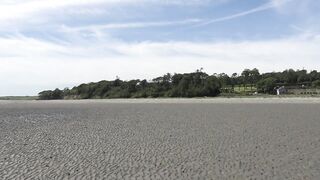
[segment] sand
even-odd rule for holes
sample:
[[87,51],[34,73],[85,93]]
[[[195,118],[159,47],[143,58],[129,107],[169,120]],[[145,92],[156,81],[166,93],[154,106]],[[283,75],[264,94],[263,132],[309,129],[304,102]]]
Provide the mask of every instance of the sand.
[[320,99],[297,99],[221,99],[216,99],[196,99],[120,100],[57,101],[0,101],[0,179],[238,179],[318,179],[320,175]]

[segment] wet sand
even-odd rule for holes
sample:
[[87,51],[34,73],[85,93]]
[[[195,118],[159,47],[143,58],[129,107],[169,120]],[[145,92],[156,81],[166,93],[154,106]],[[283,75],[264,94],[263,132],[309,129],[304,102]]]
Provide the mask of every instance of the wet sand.
[[180,99],[116,100],[60,101],[0,101],[0,179],[316,179],[320,178],[320,99],[316,98],[265,99],[261,98],[247,99],[248,98],[230,99]]

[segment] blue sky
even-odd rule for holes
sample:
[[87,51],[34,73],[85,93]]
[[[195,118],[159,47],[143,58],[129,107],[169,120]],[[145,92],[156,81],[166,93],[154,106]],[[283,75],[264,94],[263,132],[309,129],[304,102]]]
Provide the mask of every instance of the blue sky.
[[150,79],[168,72],[175,73],[189,72],[203,67],[206,72],[210,74],[224,72],[229,73],[240,72],[245,68],[259,68],[262,72],[271,71],[281,71],[289,68],[298,69],[319,70],[320,64],[320,2],[316,0],[185,0],[1,0],[0,5],[0,96],[9,95],[34,95],[41,90],[74,86],[84,82],[98,81],[103,79],[112,80],[118,76],[122,79],[145,78]]

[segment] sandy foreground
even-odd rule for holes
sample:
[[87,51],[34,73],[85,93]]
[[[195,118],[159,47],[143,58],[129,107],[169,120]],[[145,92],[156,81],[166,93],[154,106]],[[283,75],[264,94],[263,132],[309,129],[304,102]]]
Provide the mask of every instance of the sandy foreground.
[[232,99],[216,98],[214,99],[153,99],[131,100],[96,100],[74,101],[0,101],[0,179],[312,179],[318,180],[320,176],[320,98],[238,98]]

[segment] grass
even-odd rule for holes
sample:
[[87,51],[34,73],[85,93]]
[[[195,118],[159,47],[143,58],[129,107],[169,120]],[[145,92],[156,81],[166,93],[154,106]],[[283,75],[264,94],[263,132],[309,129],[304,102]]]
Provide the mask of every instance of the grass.
[[[248,86],[247,84],[245,88],[243,85],[239,86],[238,84],[238,86],[234,86],[234,93],[239,94],[244,94],[253,93],[257,91],[257,89],[254,84],[251,88],[250,84],[248,84]],[[226,86],[228,87],[224,87],[223,90],[223,91],[229,93],[227,92],[231,92],[233,91],[231,86]]]

